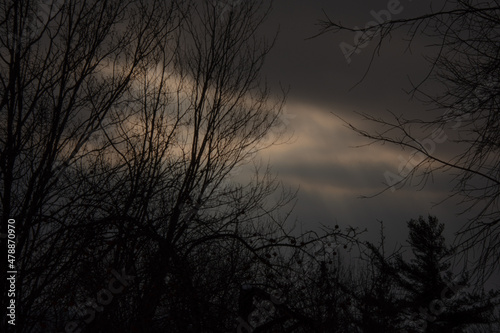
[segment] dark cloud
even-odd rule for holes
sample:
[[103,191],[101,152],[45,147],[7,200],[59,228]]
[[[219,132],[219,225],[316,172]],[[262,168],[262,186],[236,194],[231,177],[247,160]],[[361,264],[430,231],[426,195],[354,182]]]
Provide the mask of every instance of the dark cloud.
[[[340,42],[353,43],[353,33],[326,34],[312,39],[307,39],[319,31],[318,21],[324,17],[324,12],[345,24],[361,26],[374,19],[373,11],[383,16],[390,1],[378,1],[374,2],[356,1],[337,3],[330,1],[320,1],[308,2],[296,0],[292,1],[275,1],[273,11],[265,27],[270,35],[279,27],[280,32],[276,46],[268,57],[265,69],[266,76],[276,89],[280,84],[291,88],[285,111],[291,115],[287,128],[294,133],[295,138],[292,143],[273,147],[262,153],[262,158],[269,161],[284,183],[293,187],[301,186],[295,214],[306,226],[317,226],[321,223],[330,224],[335,222],[369,228],[374,238],[378,237],[378,220],[384,220],[387,226],[386,230],[394,240],[403,241],[406,237],[406,221],[421,215],[433,214],[449,224],[449,234],[458,229],[466,217],[456,217],[457,208],[453,202],[437,206],[432,205],[448,196],[449,178],[437,174],[434,182],[420,191],[410,187],[393,192],[389,191],[373,199],[357,199],[362,195],[371,195],[383,189],[385,171],[397,173],[403,159],[408,158],[409,152],[403,152],[393,147],[376,145],[362,148],[351,148],[368,142],[345,127],[333,113],[370,130],[372,124],[361,121],[354,111],[380,116],[387,116],[389,110],[398,114],[420,116],[426,108],[417,102],[409,100],[409,95],[403,91],[410,89],[409,76],[415,81],[423,78],[430,66],[422,57],[432,51],[424,47],[430,41],[419,37],[412,41],[412,52],[407,51],[408,43],[404,41],[405,31],[393,35],[391,40],[384,42],[380,57],[376,58],[364,80],[356,88],[351,89],[365,74],[376,43],[374,40],[348,63],[339,46]],[[406,0],[399,3],[402,9],[398,15],[402,18],[421,14],[428,10],[431,2]],[[437,148],[444,150],[448,147],[446,143]]]

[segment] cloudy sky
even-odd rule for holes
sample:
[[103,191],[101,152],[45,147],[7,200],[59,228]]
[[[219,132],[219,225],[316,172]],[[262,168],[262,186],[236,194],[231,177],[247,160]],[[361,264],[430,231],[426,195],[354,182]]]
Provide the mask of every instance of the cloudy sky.
[[[328,33],[312,39],[307,39],[319,32],[318,22],[327,14],[333,20],[340,20],[343,24],[361,27],[374,20],[374,13],[379,13],[382,20],[389,5],[396,14],[391,14],[392,18],[404,18],[422,14],[429,10],[430,1],[362,1],[318,1],[276,0],[270,17],[266,24],[266,32],[280,31],[276,45],[267,59],[265,74],[269,83],[276,88],[279,84],[290,88],[284,117],[287,128],[295,136],[291,143],[271,148],[261,155],[264,160],[269,160],[274,170],[286,185],[300,188],[294,216],[304,225],[311,228],[323,224],[332,225],[336,223],[368,228],[370,238],[378,236],[379,220],[384,220],[388,237],[393,241],[404,242],[407,234],[406,221],[421,215],[435,214],[446,226],[449,236],[465,222],[465,216],[457,217],[458,208],[453,201],[436,206],[434,204],[447,197],[451,178],[441,174],[435,174],[434,182],[420,190],[409,186],[393,192],[388,191],[372,199],[359,199],[363,195],[371,195],[383,190],[386,170],[397,175],[399,165],[410,157],[410,153],[388,145],[375,145],[359,148],[353,148],[369,142],[344,126],[336,115],[362,128],[371,129],[371,125],[355,113],[362,112],[383,117],[388,117],[388,111],[409,116],[421,115],[428,108],[405,93],[410,87],[410,80],[422,79],[430,65],[422,57],[433,53],[426,45],[430,42],[422,37],[414,38],[409,51],[404,30],[392,35],[392,39],[384,42],[381,52],[360,84],[354,87],[362,78],[368,67],[376,42],[372,42],[347,61],[339,45],[343,42],[353,45],[354,33]],[[444,143],[435,148],[437,153],[445,153],[448,146]],[[433,1],[433,5],[436,9],[439,1]]]

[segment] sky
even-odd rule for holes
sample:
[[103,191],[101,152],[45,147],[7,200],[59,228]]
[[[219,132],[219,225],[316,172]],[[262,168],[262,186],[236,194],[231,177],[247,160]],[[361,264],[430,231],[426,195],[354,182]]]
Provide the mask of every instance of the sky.
[[[360,196],[372,195],[384,189],[386,171],[397,174],[402,161],[407,161],[411,153],[392,146],[378,144],[356,148],[369,142],[345,126],[339,117],[362,128],[374,129],[370,123],[363,120],[356,112],[388,118],[388,111],[407,116],[420,116],[429,108],[406,93],[411,87],[409,80],[422,80],[430,66],[422,56],[432,54],[432,50],[425,46],[431,41],[419,35],[412,42],[410,50],[404,40],[407,36],[405,29],[393,34],[391,39],[384,42],[380,53],[370,68],[369,64],[376,42],[372,41],[348,62],[340,47],[341,42],[353,45],[354,33],[327,33],[311,39],[321,28],[318,24],[326,15],[347,25],[364,26],[378,16],[382,20],[387,19],[388,7],[394,12],[391,17],[397,19],[420,15],[429,10],[431,1],[341,1],[320,1],[276,0],[263,30],[270,36],[279,29],[277,42],[267,59],[263,74],[273,89],[278,92],[280,85],[290,88],[282,119],[288,132],[294,134],[290,143],[273,147],[261,153],[261,159],[269,162],[281,181],[286,185],[299,190],[293,217],[297,219],[304,229],[315,228],[322,224],[333,226],[337,223],[344,227],[349,225],[368,229],[367,238],[375,242],[379,235],[379,220],[384,221],[386,236],[392,242],[405,243],[407,236],[406,221],[421,216],[436,215],[446,226],[446,233],[449,241],[466,220],[466,216],[457,216],[460,207],[452,201],[434,205],[448,196],[451,187],[449,175],[438,173],[422,190],[409,186],[368,199],[361,199]],[[436,147],[437,153],[445,153],[449,146],[444,142]],[[432,5],[436,7],[440,1],[434,1]],[[362,79],[368,68],[367,76]]]

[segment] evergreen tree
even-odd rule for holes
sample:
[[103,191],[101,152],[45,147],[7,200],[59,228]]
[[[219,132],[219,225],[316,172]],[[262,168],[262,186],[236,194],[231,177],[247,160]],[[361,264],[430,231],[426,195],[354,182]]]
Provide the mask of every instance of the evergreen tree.
[[398,274],[397,280],[404,291],[404,298],[400,304],[405,310],[409,329],[421,331],[429,333],[434,332],[458,332],[463,328],[470,325],[489,322],[494,308],[498,301],[494,301],[498,293],[482,294],[467,292],[468,282],[468,277],[464,276],[458,281],[454,280],[450,271],[450,264],[454,251],[447,246],[443,235],[444,224],[438,222],[437,217],[429,216],[427,222],[422,216],[417,220],[410,220],[408,224],[409,232],[408,241],[414,258],[408,262],[399,257],[396,263]]

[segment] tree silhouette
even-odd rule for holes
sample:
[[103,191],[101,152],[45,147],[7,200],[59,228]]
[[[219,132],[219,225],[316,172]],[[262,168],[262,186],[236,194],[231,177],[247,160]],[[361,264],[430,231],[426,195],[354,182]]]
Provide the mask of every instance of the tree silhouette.
[[485,294],[466,290],[469,285],[469,277],[463,276],[461,280],[456,281],[449,270],[454,251],[447,246],[443,234],[444,224],[438,222],[437,217],[429,216],[427,220],[421,217],[417,220],[409,220],[408,225],[409,232],[408,241],[413,257],[410,261],[404,260],[400,254],[394,261],[388,261],[375,247],[371,247],[378,260],[387,273],[392,276],[391,280],[399,286],[400,292],[396,303],[399,308],[398,314],[404,321],[406,330],[410,331],[414,330],[426,332],[455,332],[470,325],[474,325],[492,322],[495,309],[498,304],[497,293]]
[[397,277],[394,270],[392,258],[395,254],[388,258],[384,257],[384,244],[383,240],[378,248],[369,242],[367,245],[368,249],[367,253],[368,257],[364,274],[359,274],[357,288],[353,290],[357,300],[356,305],[359,314],[355,321],[356,325],[364,332],[401,332],[403,325],[402,320],[401,293],[401,289],[398,284]]
[[[157,0],[61,1],[40,8],[34,0],[8,1],[0,6],[0,189],[2,210],[1,233],[6,233],[8,218],[15,218],[17,242],[17,331],[148,332],[226,331],[236,328],[238,290],[243,283],[255,283],[272,290],[280,289],[273,275],[279,271],[281,262],[272,254],[288,250],[307,254],[321,238],[330,235],[355,242],[355,234],[328,229],[323,236],[311,233],[296,236],[279,210],[293,200],[295,192],[284,189],[268,169],[255,164],[255,172],[247,184],[228,181],[229,172],[249,163],[258,151],[268,146],[267,136],[277,125],[286,94],[272,95],[261,78],[261,67],[273,44],[258,32],[270,9],[265,1],[235,3],[227,8],[211,1],[161,1]],[[1,305],[6,307],[8,300],[4,283]],[[2,322],[1,331],[12,329]]]
[[[427,116],[415,117],[393,113],[386,119],[367,114],[361,116],[382,127],[376,131],[365,130],[355,125],[345,122],[351,129],[374,142],[390,143],[411,151],[406,166],[407,170],[398,174],[386,173],[387,189],[396,189],[415,180],[418,185],[425,184],[434,171],[441,170],[453,175],[455,181],[449,197],[461,198],[461,213],[472,212],[473,216],[462,229],[458,241],[464,254],[472,253],[472,249],[479,247],[482,253],[474,258],[478,264],[477,278],[484,279],[499,267],[500,247],[497,241],[500,229],[500,219],[498,207],[500,191],[499,168],[499,90],[499,42],[500,8],[497,1],[454,0],[443,2],[436,11],[432,6],[425,15],[403,19],[382,20],[374,26],[363,28],[350,28],[328,18],[322,22],[323,28],[322,33],[346,30],[359,34],[358,44],[353,46],[353,52],[357,52],[373,40],[378,40],[372,54],[371,64],[382,47],[395,31],[405,30],[409,40],[408,51],[415,36],[430,37],[429,46],[435,50],[434,56],[427,58],[431,65],[423,80],[412,84],[411,96],[431,106]],[[445,143],[453,146],[444,151],[435,147]],[[471,256],[465,256],[464,261],[471,260]],[[422,135],[416,134],[417,128]]]

